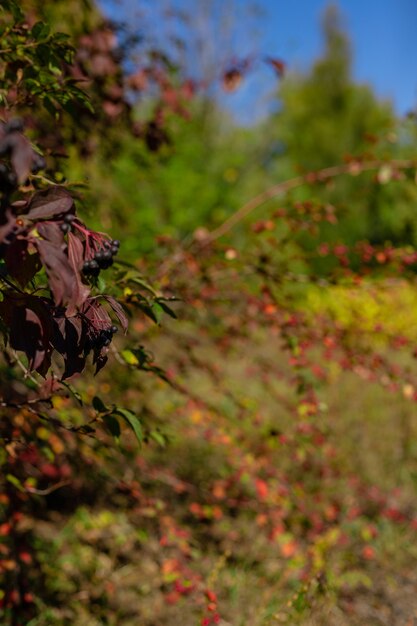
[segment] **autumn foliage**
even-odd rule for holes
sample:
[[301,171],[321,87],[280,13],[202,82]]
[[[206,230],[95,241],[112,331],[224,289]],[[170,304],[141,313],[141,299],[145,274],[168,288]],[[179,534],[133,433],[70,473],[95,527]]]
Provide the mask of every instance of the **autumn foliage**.
[[[375,624],[374,605],[393,623],[407,623],[416,608],[406,588],[414,582],[408,558],[413,561],[416,529],[414,428],[416,333],[413,321],[417,256],[410,213],[416,199],[412,131],[398,144],[389,115],[365,93],[342,81],[321,102],[325,119],[335,99],[339,118],[359,120],[343,137],[345,153],[333,163],[334,140],[309,152],[309,137],[302,133],[293,144],[280,125],[277,157],[266,137],[261,188],[242,158],[240,136],[227,138],[220,171],[211,164],[208,146],[215,152],[218,132],[196,81],[182,74],[165,52],[151,46],[135,68],[126,61],[131,39],[95,12],[88,27],[71,40],[46,24],[41,10],[9,0],[2,4],[0,62],[0,331],[1,347],[0,616],[5,625],[181,624]],[[328,41],[340,51],[319,62],[312,77],[299,84],[283,83],[283,96],[294,105],[279,112],[290,129],[304,128],[306,97],[329,75],[345,76],[341,34],[328,24]],[[168,216],[151,254],[144,255],[137,223],[144,210]],[[226,94],[238,90],[253,64],[233,58],[216,77]],[[275,81],[285,80],[285,62],[266,56]],[[194,227],[182,238],[181,205],[193,213]],[[402,206],[400,227],[379,208]],[[200,223],[199,200],[211,209],[212,221]],[[132,206],[125,213],[117,202],[122,189]],[[384,576],[408,581],[393,591]],[[318,110],[310,131],[325,128]],[[372,127],[366,135],[358,130],[365,116]],[[196,160],[212,165],[197,175]],[[223,192],[236,210],[223,209]],[[143,205],[135,206],[135,193],[143,193]],[[144,190],[135,181],[142,174]]]

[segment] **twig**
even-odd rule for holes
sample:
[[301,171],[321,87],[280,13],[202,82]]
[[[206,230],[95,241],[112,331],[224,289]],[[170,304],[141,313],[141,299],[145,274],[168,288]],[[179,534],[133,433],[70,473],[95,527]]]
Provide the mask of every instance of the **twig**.
[[65,480],[66,481],[61,481],[57,483],[56,483],[50,487],[45,489],[37,489],[33,487],[26,487],[25,490],[28,493],[45,496],[50,494],[58,489],[71,483],[71,481]]
[[186,251],[194,247],[197,251],[203,249],[227,233],[254,210],[271,199],[287,192],[302,185],[323,182],[343,174],[358,175],[366,171],[376,170],[385,165],[394,169],[411,169],[417,167],[417,162],[412,160],[400,160],[386,161],[375,160],[365,162],[355,161],[350,163],[342,164],[307,173],[279,183],[271,187],[247,202],[219,226],[210,232],[201,240],[192,239],[187,246],[188,237],[184,240],[186,245],[162,265],[158,274],[159,279],[164,276],[173,269],[184,262]]
[[0,400],[0,407],[8,407],[15,408],[19,409],[28,407],[28,406],[36,404],[45,402],[46,403],[50,403],[51,401],[51,397],[47,397],[49,398],[38,398],[17,403],[13,402],[9,402],[4,400]]
[[25,378],[29,378],[38,388],[42,385],[34,378],[30,372],[19,359],[16,353],[15,352],[15,357],[16,361],[15,361],[20,368],[24,373],[25,374]]
[[238,223],[254,210],[272,198],[287,192],[304,184],[309,184],[317,182],[323,182],[340,175],[345,174],[357,175],[366,171],[378,169],[383,166],[388,166],[394,169],[408,169],[416,167],[416,162],[411,160],[403,160],[385,161],[375,160],[373,161],[348,163],[326,168],[295,177],[286,181],[276,184],[252,199],[245,204],[222,224],[208,234],[207,239],[202,242],[203,246],[216,240],[228,232]]
[[11,288],[21,294],[26,295],[24,291],[20,289],[17,285],[14,284],[10,281],[2,274],[0,277],[0,281],[1,280]]

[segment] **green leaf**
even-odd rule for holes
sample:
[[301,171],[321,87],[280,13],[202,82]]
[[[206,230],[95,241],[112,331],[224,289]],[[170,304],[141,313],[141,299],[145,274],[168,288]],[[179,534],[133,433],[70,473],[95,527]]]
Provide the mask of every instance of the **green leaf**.
[[61,63],[61,59],[55,55],[51,54],[48,67],[49,71],[56,76],[61,76],[62,74]]
[[151,285],[150,285],[144,280],[136,276],[131,276],[127,275],[126,278],[129,281],[139,285],[140,286],[151,293],[155,296],[157,295],[156,291],[155,291]]
[[136,355],[131,352],[133,351],[126,349],[121,352],[121,354],[126,363],[130,365],[138,365],[139,361]]
[[158,299],[158,300],[155,301],[156,306],[157,305],[166,313],[171,317],[174,319],[177,319],[177,316],[175,312],[164,302]]
[[[62,43],[67,42],[71,38],[69,34],[61,32],[58,32],[53,34],[52,39],[54,43]],[[72,46],[67,46],[72,50],[74,50]]]
[[58,111],[55,105],[52,100],[48,97],[44,97],[43,100],[43,104],[47,111],[55,118],[57,117],[58,113]]
[[302,613],[307,607],[308,606],[306,594],[302,591],[298,593],[296,597],[293,601],[293,606],[298,613]]
[[46,43],[40,43],[35,50],[36,56],[39,60],[44,66],[47,66],[49,62],[51,51],[50,46]]
[[114,438],[118,441],[120,437],[121,432],[120,425],[118,419],[111,414],[106,414],[102,416],[102,418],[104,423],[107,429]]
[[52,450],[46,446],[43,446],[42,451],[42,452],[46,457],[48,461],[53,462],[54,462],[55,458],[55,456]]
[[136,437],[139,444],[141,444],[143,440],[143,433],[141,424],[139,420],[135,414],[130,411],[126,409],[116,408],[112,413],[112,415],[117,415],[123,418],[126,422],[132,429]]
[[157,316],[151,306],[142,302],[137,302],[135,303],[134,303],[144,314],[157,324],[159,323],[158,317]]
[[143,346],[139,346],[138,348],[133,348],[129,351],[133,354],[136,359],[136,363],[131,363],[134,364],[138,364],[140,368],[141,367],[147,364],[151,361],[151,357],[146,351]]
[[24,16],[23,12],[20,8],[18,3],[13,0],[3,0],[0,4],[0,8],[1,8],[7,12],[11,12],[11,13],[13,17],[16,21],[20,21],[23,20]]
[[68,389],[75,399],[79,402],[80,406],[83,406],[83,402],[82,398],[80,394],[74,387],[74,386],[69,383],[62,381],[61,380],[61,384]]
[[41,86],[39,81],[33,78],[25,78],[25,86],[28,91],[35,93],[35,92],[40,90]]
[[75,119],[78,115],[78,111],[76,106],[74,106],[74,102],[70,100],[59,98],[59,100],[63,108],[69,115]]
[[31,36],[36,40],[38,40],[43,39],[48,37],[50,32],[50,27],[42,21],[38,21],[32,28],[31,32]]
[[97,281],[97,288],[100,293],[105,293],[107,285],[105,280],[100,274]]
[[9,482],[15,486],[18,490],[24,492],[25,490],[20,481],[18,478],[11,474],[7,474],[6,478],[8,482]]
[[94,396],[93,400],[92,401],[93,408],[99,413],[108,413],[109,410],[98,396]]
[[166,438],[157,430],[152,430],[149,434],[150,437],[163,448],[166,446]]

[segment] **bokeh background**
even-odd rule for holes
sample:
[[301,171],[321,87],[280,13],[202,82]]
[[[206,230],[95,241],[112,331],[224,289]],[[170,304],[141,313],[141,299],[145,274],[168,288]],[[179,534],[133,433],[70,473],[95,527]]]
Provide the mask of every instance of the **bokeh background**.
[[[109,290],[132,269],[132,284],[122,294],[131,314],[128,339],[116,334],[109,364],[96,378],[90,370],[71,382],[85,404],[80,408],[72,389],[54,400],[54,416],[64,424],[85,425],[85,410],[98,430],[92,437],[44,421],[39,428],[31,413],[17,413],[18,428],[34,429],[39,455],[21,466],[36,486],[51,491],[26,505],[22,535],[30,548],[35,611],[29,626],[276,626],[412,626],[417,618],[417,426],[416,422],[417,128],[417,4],[412,0],[325,1],[153,0],[91,2],[84,0],[23,0],[30,19],[44,19],[73,38],[77,65],[96,112],[81,112],[75,121],[64,113],[54,128],[46,112],[38,110],[51,176],[79,183],[80,211],[86,223],[119,239],[122,264],[106,274],[98,288]],[[144,431],[141,448],[123,422],[111,430],[91,403],[97,394],[105,406],[122,405],[137,415]],[[160,305],[150,317],[143,300],[135,310],[131,293],[140,287],[152,301],[153,289],[168,296],[177,320]],[[21,390],[22,378],[3,363],[0,379]]]

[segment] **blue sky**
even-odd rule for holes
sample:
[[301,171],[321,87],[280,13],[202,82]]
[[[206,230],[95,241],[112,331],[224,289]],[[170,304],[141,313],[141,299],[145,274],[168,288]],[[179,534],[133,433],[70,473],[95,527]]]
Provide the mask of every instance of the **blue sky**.
[[[358,81],[371,83],[378,95],[393,100],[399,113],[403,113],[417,104],[417,0],[339,0],[338,4],[346,27],[352,42],[354,76]],[[324,0],[309,0],[290,2],[283,0],[260,0],[265,13],[265,46],[281,54],[292,65],[306,67],[321,51],[320,16],[328,3]]]
[[[218,7],[213,12],[222,23],[212,23],[203,37],[204,44],[211,52],[214,58],[216,54],[216,40],[225,22],[230,22],[227,44],[231,55],[242,56],[248,54],[277,56],[286,62],[288,70],[306,70],[322,51],[321,20],[325,7],[330,3],[324,0],[208,0],[101,0],[109,15],[121,20],[127,19],[130,24],[147,24],[146,28],[157,25],[162,39],[171,26],[162,27],[160,17],[166,9],[186,8],[189,12],[197,12],[205,6]],[[379,97],[390,100],[398,113],[402,115],[417,105],[417,0],[341,0],[333,3],[339,6],[343,22],[351,40],[353,56],[353,76],[357,81],[370,84]],[[269,96],[275,87],[274,78],[270,69],[259,64],[258,71],[254,71],[236,93],[221,97],[223,102],[236,116],[240,122],[251,123],[266,113],[270,104]],[[250,12],[255,3],[261,11],[256,13]],[[219,42],[218,49],[224,48],[224,44]]]

